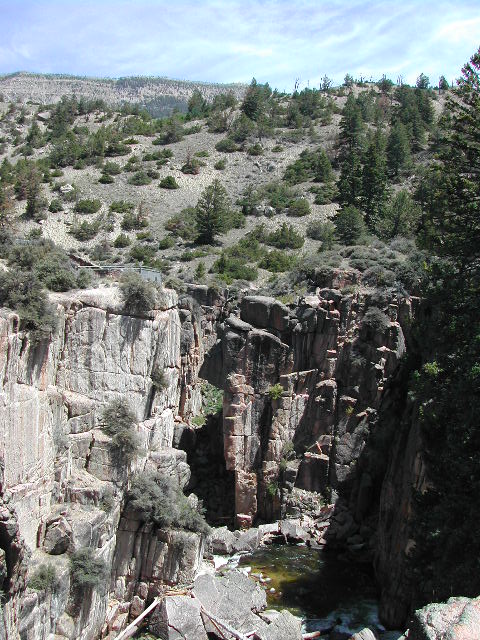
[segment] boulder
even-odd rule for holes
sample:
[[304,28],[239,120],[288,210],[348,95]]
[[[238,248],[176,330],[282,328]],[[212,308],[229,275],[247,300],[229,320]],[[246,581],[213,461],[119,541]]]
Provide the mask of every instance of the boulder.
[[353,634],[349,640],[377,640],[377,637],[372,630],[368,628],[365,628],[360,631]]
[[473,599],[462,597],[452,597],[445,603],[433,603],[415,611],[408,635],[408,640],[478,640],[480,636],[480,597]]
[[52,555],[59,555],[66,552],[72,540],[72,529],[65,517],[61,516],[47,522],[45,536],[43,546],[46,552]]
[[293,615],[288,611],[284,609],[265,630],[260,631],[257,635],[260,640],[301,640],[302,638],[301,620]]
[[222,554],[226,555],[231,554],[234,548],[234,545],[237,540],[238,535],[232,532],[231,533],[226,526],[213,529],[210,535],[210,540],[209,547],[214,554]]
[[[223,576],[214,576],[210,574],[205,574],[198,576],[194,583],[193,594],[208,613],[225,622],[238,631],[245,633],[266,629],[267,624],[254,613],[266,609],[266,595],[259,585],[239,571],[230,571]],[[203,617],[207,632],[215,632],[207,617]]]
[[153,615],[150,628],[157,636],[163,640],[194,640],[207,640],[207,635],[205,630],[200,612],[200,604],[197,600],[187,596],[171,596],[164,599]]

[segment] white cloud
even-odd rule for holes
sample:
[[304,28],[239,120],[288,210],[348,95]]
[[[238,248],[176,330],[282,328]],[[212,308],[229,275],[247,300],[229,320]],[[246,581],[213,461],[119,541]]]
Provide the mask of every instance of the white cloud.
[[465,40],[474,45],[479,44],[480,38],[480,17],[464,20],[458,20],[442,26],[436,33],[436,39],[445,40],[453,44],[465,43]]

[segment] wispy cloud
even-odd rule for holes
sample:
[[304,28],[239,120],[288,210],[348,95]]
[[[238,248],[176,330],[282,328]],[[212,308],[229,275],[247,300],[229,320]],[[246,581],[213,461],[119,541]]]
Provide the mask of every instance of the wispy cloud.
[[325,73],[340,83],[345,74],[377,78],[385,73],[395,78],[399,73],[408,81],[414,81],[419,72],[425,72],[435,81],[441,73],[453,79],[480,43],[480,6],[477,0],[438,1],[428,0],[405,0],[401,3],[390,0],[213,0],[62,0],[0,0],[0,72],[23,70],[117,77],[128,75],[156,75],[221,82],[248,81],[254,76],[281,89],[291,90],[296,78],[311,86],[318,84]]

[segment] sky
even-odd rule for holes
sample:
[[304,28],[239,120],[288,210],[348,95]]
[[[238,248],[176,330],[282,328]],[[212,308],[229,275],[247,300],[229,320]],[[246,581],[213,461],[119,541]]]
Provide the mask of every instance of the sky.
[[480,0],[433,1],[429,0],[366,1],[356,0],[169,0],[61,0],[0,0],[0,74],[21,71],[71,74],[111,78],[144,75],[213,82],[249,82],[253,77],[281,90],[292,91],[297,78],[301,87],[318,85],[325,74],[339,85],[347,72],[356,77],[379,79],[384,73],[394,81],[401,75],[404,82],[413,83],[421,71],[429,76],[434,86],[442,74],[449,80],[459,77],[462,66],[480,46]]

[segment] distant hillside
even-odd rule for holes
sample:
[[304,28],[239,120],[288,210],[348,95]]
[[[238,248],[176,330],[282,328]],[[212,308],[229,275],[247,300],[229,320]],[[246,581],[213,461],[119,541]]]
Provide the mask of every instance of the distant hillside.
[[64,95],[74,95],[91,99],[101,98],[110,105],[118,105],[124,102],[142,104],[154,117],[169,115],[175,107],[182,112],[186,111],[188,99],[194,90],[198,89],[207,100],[211,100],[217,94],[232,91],[237,98],[243,96],[246,86],[241,84],[219,84],[176,80],[160,77],[133,77],[114,79],[107,79],[60,75],[19,72],[0,76],[0,93],[6,101],[32,102],[42,104],[55,104]]

